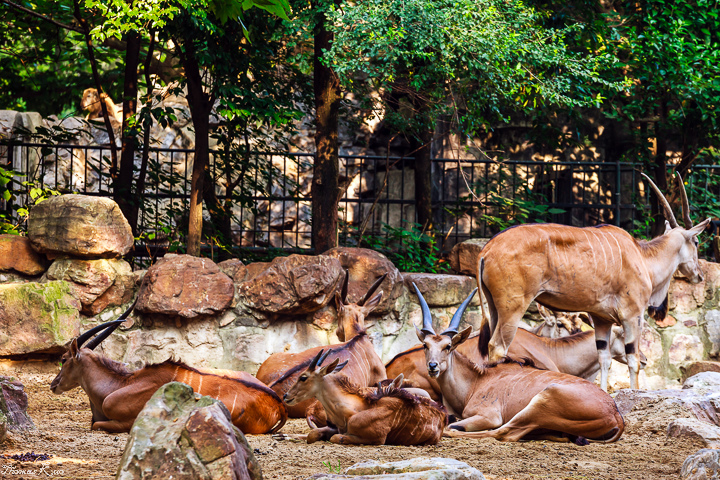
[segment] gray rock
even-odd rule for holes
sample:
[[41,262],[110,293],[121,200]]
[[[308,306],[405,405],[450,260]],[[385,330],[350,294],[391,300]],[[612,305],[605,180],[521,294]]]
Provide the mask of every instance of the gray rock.
[[23,430],[35,428],[35,427],[27,411],[28,403],[27,395],[24,390],[24,385],[20,382],[4,376],[0,376],[0,417],[0,423],[6,424],[3,426],[10,430]]
[[369,461],[356,464],[348,468],[343,475],[319,474],[309,477],[316,480],[352,479],[357,480],[486,480],[481,472],[465,463],[452,459],[435,457],[435,458],[420,457],[407,460],[383,463],[375,461]]
[[688,457],[683,464],[681,468],[680,475],[681,480],[715,480],[720,478],[720,450],[714,449],[701,449],[696,453]]
[[709,423],[694,419],[681,418],[674,420],[668,425],[667,434],[667,438],[685,438],[698,439],[703,442],[705,447],[712,448],[720,448],[720,427]]
[[138,416],[130,432],[115,480],[137,480],[142,479],[165,480],[215,479],[262,480],[260,467],[243,434],[231,424],[229,412],[224,405],[211,397],[195,395],[191,387],[178,382],[172,382],[162,387],[152,396]]
[[[619,392],[614,398],[619,411],[625,418],[628,425],[639,422],[646,424],[652,432],[664,430],[669,423],[678,418],[693,418],[716,425],[720,425],[720,391],[711,388],[708,392],[701,389],[667,390],[646,391],[625,389]],[[651,426],[654,422],[658,425]]]
[[687,379],[683,384],[683,389],[689,389],[702,390],[708,392],[711,390],[720,391],[720,372],[706,371],[697,374]]
[[[403,277],[408,288],[411,288],[411,282],[415,283],[430,307],[443,307],[456,306],[463,302],[477,285],[475,278],[470,276],[421,273],[404,273]],[[476,294],[473,298],[471,305],[479,305],[479,296]]]
[[80,302],[73,296],[70,284],[64,281],[52,281],[46,283],[0,284],[0,355],[16,355],[36,352],[49,353],[63,353],[67,343],[80,333]]
[[116,203],[110,198],[81,195],[62,195],[51,197],[31,208],[28,220],[28,237],[36,250],[51,257],[66,255],[84,258],[116,258],[128,253],[134,242],[131,228]]
[[0,444],[5,441],[7,434],[7,418],[1,411],[0,413]]
[[720,353],[720,310],[713,309],[708,311],[705,315],[705,329],[711,346],[710,347],[709,355],[717,357]]

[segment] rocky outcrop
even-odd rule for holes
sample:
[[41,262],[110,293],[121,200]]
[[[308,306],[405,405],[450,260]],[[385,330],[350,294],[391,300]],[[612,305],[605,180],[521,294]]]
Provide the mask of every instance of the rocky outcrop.
[[453,459],[436,457],[432,458],[420,457],[396,462],[388,462],[368,461],[356,464],[348,468],[342,475],[328,474],[319,474],[309,477],[315,480],[334,480],[345,479],[368,480],[485,480],[484,474],[466,463]]
[[23,430],[30,429],[35,427],[30,417],[27,412],[28,404],[28,398],[22,383],[16,380],[4,376],[0,376],[0,416],[4,417],[7,430]]
[[42,274],[47,269],[47,261],[45,257],[39,254],[32,248],[30,240],[26,237],[14,235],[6,235],[0,235],[0,271],[13,271],[25,275],[33,276]]
[[238,296],[245,306],[262,314],[279,315],[298,315],[316,311],[330,302],[333,294],[342,281],[343,271],[340,262],[335,258],[324,255],[314,256],[292,255],[288,257],[276,257],[264,270],[248,280],[238,285]]
[[688,457],[684,462],[681,468],[680,475],[681,480],[711,480],[720,478],[720,450],[714,449],[701,449],[696,453]]
[[162,387],[152,396],[138,416],[131,430],[115,480],[138,480],[142,479],[163,480],[203,479],[214,480],[262,480],[261,470],[244,436],[231,422],[228,410],[222,403],[208,396],[195,396],[191,387],[176,381]]
[[389,313],[394,307],[397,300],[403,293],[403,279],[401,274],[394,264],[382,254],[373,250],[362,248],[337,247],[327,251],[323,254],[338,259],[343,269],[349,270],[349,283],[347,301],[353,303],[359,301],[365,294],[370,286],[383,274],[388,275],[380,286],[378,291],[383,290],[383,300],[374,311],[375,316]]
[[480,252],[490,239],[484,238],[472,239],[456,244],[452,249],[449,255],[449,262],[452,270],[460,274],[475,276],[477,275],[477,263]]
[[181,317],[191,319],[203,315],[211,315],[220,313],[230,307],[234,296],[234,286],[232,281],[212,260],[186,255],[176,255],[170,254],[161,259],[147,271],[140,290],[136,308],[139,312]]
[[69,283],[62,281],[52,281],[45,283],[6,284],[0,285],[0,347],[0,355],[16,355],[36,352],[45,353],[61,353],[65,351],[65,345],[80,332],[80,303],[73,295],[72,288]]
[[74,294],[82,304],[81,312],[86,315],[93,316],[110,307],[115,307],[128,302],[134,297],[135,282],[131,266],[122,259],[102,259],[92,260],[63,258],[55,260],[48,270],[46,275],[49,280],[66,280],[73,288]]
[[115,202],[108,198],[82,195],[53,196],[38,204],[30,210],[27,235],[36,250],[52,258],[64,255],[85,258],[115,258],[127,254],[133,245],[134,240],[130,226]]

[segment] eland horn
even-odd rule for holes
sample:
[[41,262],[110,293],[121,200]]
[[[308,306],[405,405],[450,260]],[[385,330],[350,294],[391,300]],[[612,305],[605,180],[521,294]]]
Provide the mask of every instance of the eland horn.
[[477,286],[458,308],[453,316],[449,325],[446,330],[441,334],[445,335],[452,336],[458,333],[458,328],[461,321],[464,313],[467,307],[473,298],[478,289]]
[[[78,348],[89,338],[96,333],[98,333],[98,335],[87,343],[86,348],[93,350],[103,341],[117,329],[121,323],[123,323],[134,308],[137,301],[137,299],[132,304],[118,319],[111,321],[105,323],[84,333],[82,343],[80,337],[78,339]],[[105,330],[100,333],[99,334],[100,330]]]
[[685,189],[683,180],[680,174],[676,173],[675,178],[680,195],[681,200],[682,204],[682,209],[683,221],[687,230],[693,227],[693,224],[689,214],[690,210],[687,194]]
[[651,179],[645,174],[641,172],[641,174],[649,183],[649,184],[656,194],[661,205],[663,209],[666,220],[670,223],[671,228],[675,228],[679,226],[679,225],[672,211],[671,207],[669,203],[664,195]]
[[358,306],[362,306],[366,303],[379,287],[387,276],[389,273],[385,273],[377,280],[373,284],[368,290],[364,296],[357,304]]
[[411,283],[417,295],[422,309],[423,325],[421,331],[426,334],[435,335],[435,332],[432,326],[432,318],[429,307],[427,303],[418,288],[414,282]]

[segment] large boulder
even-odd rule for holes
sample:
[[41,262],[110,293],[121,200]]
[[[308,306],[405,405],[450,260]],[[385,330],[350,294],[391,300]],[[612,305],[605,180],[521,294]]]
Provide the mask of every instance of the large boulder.
[[231,422],[228,410],[222,403],[208,396],[196,396],[190,386],[177,382],[172,382],[158,389],[139,414],[130,432],[115,480],[137,480],[141,479],[164,480],[193,480],[197,479],[218,480],[262,480],[260,467],[244,436]]
[[178,316],[189,319],[204,315],[211,315],[225,311],[231,306],[234,295],[234,283],[212,260],[188,255],[178,255],[168,254],[150,267],[144,277],[137,301],[136,310],[143,313],[157,313],[170,316]]
[[688,457],[684,462],[681,468],[680,475],[681,480],[711,480],[720,478],[720,450],[716,449],[701,449],[696,453]]
[[86,258],[116,258],[128,253],[134,242],[131,228],[117,204],[109,198],[72,194],[72,195],[52,196],[31,209],[28,220],[28,237],[36,250],[52,258],[65,255]]
[[264,270],[248,280],[238,285],[238,297],[245,306],[265,314],[280,315],[296,315],[310,313],[318,310],[330,302],[332,296],[342,281],[343,271],[339,260],[325,255],[312,256],[292,255],[287,257],[276,257]]
[[46,269],[47,261],[45,257],[37,253],[31,246],[31,242],[27,237],[21,236],[4,234],[0,236],[0,271],[14,271],[26,275],[34,276],[42,274]]
[[[404,273],[403,276],[406,284],[410,289],[412,283],[415,283],[430,307],[444,307],[457,306],[464,301],[471,292],[477,287],[477,283],[474,277],[462,275],[429,274],[427,273]],[[475,294],[470,305],[479,305],[479,295]]]
[[490,239],[484,238],[470,239],[455,245],[452,249],[449,255],[449,262],[452,270],[460,274],[476,276],[477,272],[477,264],[479,255],[482,249]]
[[28,404],[28,398],[22,383],[9,377],[0,376],[0,415],[4,416],[6,420],[7,429],[12,430],[23,430],[30,429],[35,427],[30,417],[27,412]]
[[434,458],[420,457],[394,462],[380,462],[372,460],[356,464],[346,469],[343,475],[327,474],[319,474],[309,477],[314,480],[335,480],[346,479],[369,480],[485,480],[484,474],[466,463],[454,459],[434,457]]
[[31,353],[63,353],[67,343],[80,333],[80,303],[74,296],[70,284],[64,281],[52,281],[46,283],[0,284],[0,346],[0,355],[15,355]]
[[392,262],[382,254],[373,250],[361,248],[337,247],[327,251],[323,254],[338,259],[343,269],[347,269],[349,273],[348,295],[347,299],[349,303],[357,302],[365,295],[371,285],[383,274],[388,274],[378,289],[383,291],[383,300],[373,312],[376,315],[386,314],[392,310],[397,299],[404,291],[402,275]]
[[65,280],[72,285],[75,295],[80,300],[82,307],[81,312],[86,315],[93,316],[110,307],[118,306],[128,302],[133,296],[135,282],[131,266],[122,259],[98,259],[94,260],[63,258],[54,261],[47,272],[47,278],[51,280]]

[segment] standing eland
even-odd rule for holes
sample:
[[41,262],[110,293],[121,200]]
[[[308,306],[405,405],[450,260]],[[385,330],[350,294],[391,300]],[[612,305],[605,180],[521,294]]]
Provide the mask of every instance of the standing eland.
[[[689,214],[689,205],[681,176],[675,176],[682,201],[684,228],[679,225],[667,200],[655,184],[643,174],[661,202],[666,220],[666,232],[650,241],[637,240],[618,227],[607,225],[581,228],[554,224],[521,225],[507,229],[491,239],[479,254],[477,282],[488,301],[492,335],[489,345],[489,361],[498,361],[506,355],[522,316],[533,299],[545,306],[562,311],[586,311],[595,322],[595,336],[601,370],[601,387],[606,390],[611,357],[609,346],[611,328],[614,323],[623,326],[631,388],[638,388],[639,360],[639,326],[645,309],[654,319],[663,319],[667,311],[667,294],[672,276],[677,269],[692,283],[702,282],[703,277],[698,260],[698,235],[707,227],[710,218],[693,227]],[[488,261],[483,271],[483,259]]]

